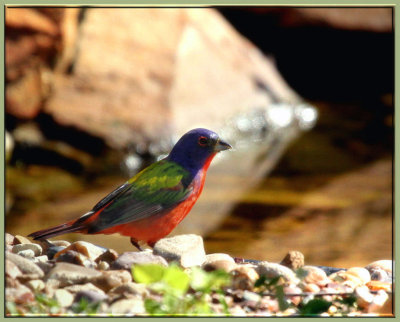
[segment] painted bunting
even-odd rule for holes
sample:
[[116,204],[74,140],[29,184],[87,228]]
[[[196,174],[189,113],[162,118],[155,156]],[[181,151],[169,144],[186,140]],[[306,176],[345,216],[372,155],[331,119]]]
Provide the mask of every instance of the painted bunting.
[[118,233],[122,235],[131,237],[131,243],[140,250],[139,240],[145,242],[152,248],[156,242],[170,233],[187,215],[201,194],[204,184],[207,170],[212,160],[217,153],[231,148],[229,144],[220,139],[215,132],[201,128],[190,131],[183,135],[173,148],[167,157],[150,165],[113,191],[95,205],[93,209],[79,218],[57,226],[32,233],[29,236],[36,240],[41,240],[67,233],[76,232],[88,234],[107,234]]

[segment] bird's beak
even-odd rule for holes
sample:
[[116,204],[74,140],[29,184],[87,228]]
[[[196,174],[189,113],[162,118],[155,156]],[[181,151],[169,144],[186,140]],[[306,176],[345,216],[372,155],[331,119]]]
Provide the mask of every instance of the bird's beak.
[[233,147],[231,145],[220,139],[218,139],[214,147],[214,151],[217,152],[218,152],[230,149]]

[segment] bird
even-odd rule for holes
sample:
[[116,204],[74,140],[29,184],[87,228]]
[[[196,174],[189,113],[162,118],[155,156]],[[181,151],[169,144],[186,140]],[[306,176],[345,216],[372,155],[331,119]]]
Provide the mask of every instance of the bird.
[[80,217],[57,226],[34,232],[27,236],[40,241],[67,233],[102,234],[110,234],[117,233],[129,237],[132,244],[139,250],[143,250],[140,243],[144,243],[153,248],[156,242],[169,234],[188,214],[198,199],[203,189],[207,171],[211,162],[217,153],[232,148],[232,146],[220,138],[216,132],[203,128],[197,128],[189,131],[180,138],[166,157],[150,165],[118,187],[98,202],[91,210]]

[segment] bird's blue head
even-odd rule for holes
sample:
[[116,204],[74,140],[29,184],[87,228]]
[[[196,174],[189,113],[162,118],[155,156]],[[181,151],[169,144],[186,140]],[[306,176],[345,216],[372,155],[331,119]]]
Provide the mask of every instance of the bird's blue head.
[[167,158],[168,160],[173,161],[186,169],[194,176],[196,175],[198,171],[206,166],[207,168],[215,154],[221,151],[232,148],[229,144],[220,139],[216,133],[207,129],[202,128],[198,128],[190,131],[183,135],[175,145]]

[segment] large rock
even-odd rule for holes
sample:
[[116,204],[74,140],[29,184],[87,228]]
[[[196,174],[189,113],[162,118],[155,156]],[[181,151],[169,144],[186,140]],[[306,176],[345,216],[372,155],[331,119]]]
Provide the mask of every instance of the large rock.
[[154,254],[159,255],[163,257],[169,261],[177,261],[183,267],[189,267],[198,265],[200,266],[205,262],[206,258],[203,241],[203,237],[191,234],[186,235],[180,235],[162,239],[158,241],[155,245],[153,250]]
[[11,252],[6,252],[6,259],[9,260],[15,264],[23,274],[35,274],[39,276],[39,277],[43,277],[44,273],[42,269],[41,269],[34,263],[30,260],[16,254],[10,253]]
[[52,279],[57,281],[61,287],[70,285],[87,283],[96,278],[100,277],[103,273],[94,269],[79,266],[74,264],[66,263],[61,262],[56,264],[54,268],[53,268],[46,274],[45,279],[47,281]]
[[285,83],[271,62],[254,46],[235,31],[215,9],[154,9],[116,9],[87,9],[81,26],[79,40],[79,51],[76,57],[73,72],[71,76],[59,75],[54,80],[54,91],[43,109],[53,116],[56,121],[65,126],[73,126],[105,140],[110,147],[121,148],[137,143],[157,142],[171,134],[180,134],[197,125],[215,128],[228,118],[242,111],[269,104],[275,100],[297,101],[298,97]]

